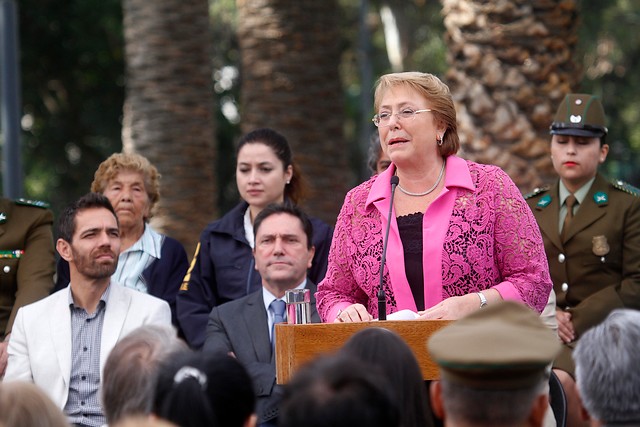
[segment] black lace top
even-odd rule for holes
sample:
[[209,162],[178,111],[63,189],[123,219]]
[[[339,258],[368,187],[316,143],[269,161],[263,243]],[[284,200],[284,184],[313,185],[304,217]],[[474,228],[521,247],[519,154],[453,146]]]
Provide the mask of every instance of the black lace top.
[[399,232],[403,247],[405,266],[405,271],[418,311],[424,310],[424,288],[423,265],[423,249],[422,232],[423,214],[419,212],[411,214],[397,217],[397,221]]

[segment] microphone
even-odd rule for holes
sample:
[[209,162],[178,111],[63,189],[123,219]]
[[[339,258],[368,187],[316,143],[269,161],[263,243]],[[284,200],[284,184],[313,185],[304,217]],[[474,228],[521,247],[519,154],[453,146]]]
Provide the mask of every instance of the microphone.
[[393,205],[394,196],[396,188],[399,183],[399,176],[393,175],[390,180],[391,189],[391,193],[388,218],[387,221],[385,234],[383,242],[383,249],[381,259],[379,278],[378,301],[378,320],[386,320],[386,297],[383,285],[383,275],[386,258],[388,239],[390,229]]

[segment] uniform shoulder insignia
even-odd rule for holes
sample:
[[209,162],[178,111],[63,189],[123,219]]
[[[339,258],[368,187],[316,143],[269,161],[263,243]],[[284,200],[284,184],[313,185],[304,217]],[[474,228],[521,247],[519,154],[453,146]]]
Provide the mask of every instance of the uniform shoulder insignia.
[[611,181],[612,186],[617,189],[624,192],[631,194],[635,196],[640,196],[640,189],[636,187],[621,180],[613,180],[615,181]]
[[36,200],[32,200],[21,198],[17,199],[13,201],[18,205],[37,207],[40,208],[47,209],[50,207],[49,203],[42,201]]
[[538,187],[536,188],[531,192],[523,196],[525,200],[536,196],[543,193],[547,192],[550,188],[550,186],[544,186],[542,187]]

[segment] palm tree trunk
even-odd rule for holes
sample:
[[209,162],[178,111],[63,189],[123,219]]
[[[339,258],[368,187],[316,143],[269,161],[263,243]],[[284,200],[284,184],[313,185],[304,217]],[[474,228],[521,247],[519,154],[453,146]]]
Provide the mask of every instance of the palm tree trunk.
[[214,171],[215,158],[214,133],[211,51],[208,5],[207,0],[165,0],[161,2],[142,0],[123,0],[126,53],[126,96],[123,124],[123,146],[125,151],[135,151],[147,157],[162,173],[162,193],[154,225],[183,243],[188,251],[192,251],[204,226],[216,214],[215,199],[216,185]]
[[523,191],[527,191],[555,177],[549,155],[549,127],[556,109],[565,94],[574,90],[581,79],[581,68],[573,59],[577,41],[577,7],[575,0],[534,0],[496,1],[442,0],[450,67],[447,78],[457,105],[459,128],[462,145],[462,156],[479,162],[495,164],[503,168]]
[[242,131],[246,132],[259,127],[270,127],[285,135],[293,148],[295,160],[300,166],[311,190],[305,206],[311,214],[333,223],[341,206],[345,192],[353,183],[353,175],[348,165],[349,150],[343,138],[342,126],[344,121],[342,91],[338,69],[340,61],[340,34],[338,26],[339,6],[335,0],[238,0],[238,33],[241,50],[242,108]]

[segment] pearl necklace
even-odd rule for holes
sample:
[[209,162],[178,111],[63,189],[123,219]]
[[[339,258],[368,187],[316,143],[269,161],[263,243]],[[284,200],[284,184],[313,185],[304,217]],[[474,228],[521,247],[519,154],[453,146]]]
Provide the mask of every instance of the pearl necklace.
[[417,197],[421,197],[429,194],[433,192],[437,187],[440,183],[444,175],[444,173],[446,161],[443,161],[443,164],[438,177],[436,181],[433,186],[424,192],[416,193],[405,190],[400,184],[398,184],[398,188],[405,194],[409,196]]

